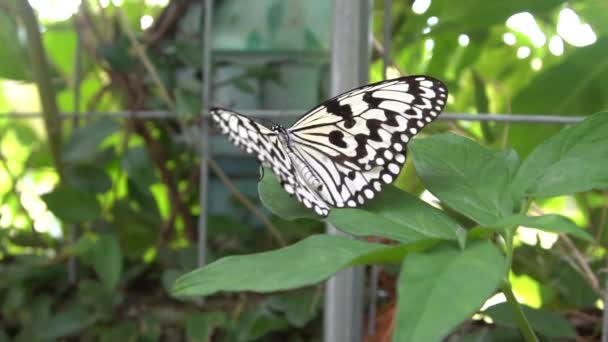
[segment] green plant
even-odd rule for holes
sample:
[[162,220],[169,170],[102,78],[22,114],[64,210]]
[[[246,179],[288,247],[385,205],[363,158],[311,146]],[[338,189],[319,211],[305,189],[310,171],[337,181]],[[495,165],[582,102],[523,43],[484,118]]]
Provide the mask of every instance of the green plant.
[[[392,239],[400,244],[390,246],[333,236],[315,235],[288,247],[264,253],[226,257],[179,278],[172,289],[175,296],[208,295],[221,291],[247,291],[266,292],[296,288],[324,280],[341,269],[355,265],[379,263],[402,263],[398,284],[398,299],[394,339],[398,341],[428,341],[439,340],[478,310],[485,301],[498,290],[504,293],[511,308],[515,322],[526,341],[538,341],[536,334],[551,337],[571,338],[575,336],[573,328],[567,325],[558,336],[553,336],[540,324],[536,327],[532,319],[546,323],[551,317],[529,308],[523,309],[514,296],[509,279],[514,255],[514,238],[519,225],[573,236],[583,242],[594,242],[592,235],[569,219],[557,214],[529,215],[529,205],[542,198],[608,188],[608,178],[604,168],[608,163],[608,113],[598,113],[577,124],[565,129],[538,146],[523,162],[513,150],[492,150],[463,137],[447,133],[414,140],[410,146],[410,157],[422,182],[445,206],[474,223],[465,230],[462,223],[446,213],[394,187],[387,188],[369,205],[356,209],[333,209],[327,220],[337,228],[357,236],[374,236]],[[262,200],[270,210],[287,219],[314,217],[312,213],[290,198],[272,177],[267,176],[260,183],[259,189]],[[504,309],[495,308],[485,312],[492,318],[505,319]]]

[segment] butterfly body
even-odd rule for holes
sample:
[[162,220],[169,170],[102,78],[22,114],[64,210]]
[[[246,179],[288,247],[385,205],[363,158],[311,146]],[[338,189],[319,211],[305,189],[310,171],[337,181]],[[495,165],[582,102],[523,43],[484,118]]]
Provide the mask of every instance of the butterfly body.
[[327,216],[332,207],[358,207],[374,197],[381,190],[383,185],[394,181],[406,160],[406,146],[410,139],[439,115],[447,100],[447,89],[439,80],[426,76],[409,76],[364,86],[334,97],[308,112],[288,128],[276,124],[269,129],[250,118],[225,109],[215,108],[211,111],[212,117],[232,142],[248,153],[255,154],[263,166],[272,169],[286,192],[294,195],[298,200],[321,216]]

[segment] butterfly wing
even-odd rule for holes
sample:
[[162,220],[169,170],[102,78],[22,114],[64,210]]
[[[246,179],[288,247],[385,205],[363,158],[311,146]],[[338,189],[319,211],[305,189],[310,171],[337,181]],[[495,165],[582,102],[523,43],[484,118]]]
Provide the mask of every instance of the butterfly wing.
[[286,148],[279,140],[275,132],[257,123],[250,118],[231,111],[219,108],[212,108],[211,113],[212,119],[218,124],[223,134],[226,134],[231,142],[248,154],[254,154],[264,167],[270,168],[279,180],[283,188],[290,194],[294,194],[299,201],[309,208],[313,208],[318,215],[327,216],[329,208],[326,202],[302,180],[294,165],[288,155]]
[[373,198],[383,185],[394,181],[406,159],[406,146],[410,139],[441,113],[447,101],[447,89],[441,81],[427,76],[408,76],[364,86],[347,92],[325,102],[300,118],[289,130],[293,144],[300,154],[324,185],[319,194],[329,205],[337,207],[356,207]]

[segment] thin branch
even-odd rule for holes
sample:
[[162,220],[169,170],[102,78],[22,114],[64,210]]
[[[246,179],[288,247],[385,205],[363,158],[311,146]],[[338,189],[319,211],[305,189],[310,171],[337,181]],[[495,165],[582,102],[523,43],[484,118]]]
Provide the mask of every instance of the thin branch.
[[279,231],[269,219],[245,196],[238,190],[223,171],[219,165],[212,159],[208,159],[209,166],[212,170],[225,185],[234,196],[249,210],[265,225],[268,230],[281,246],[286,246],[286,243]]
[[589,266],[587,262],[582,254],[575,245],[569,237],[564,234],[559,234],[559,237],[570,250],[572,253],[578,265],[581,269],[583,277],[587,280],[589,284],[596,293],[603,299],[606,295],[600,285],[598,279]]
[[[373,37],[373,40],[372,45],[373,49],[381,55],[384,55],[385,51],[385,50],[381,42],[375,37]],[[404,76],[408,74],[401,68],[397,65],[395,63],[393,59],[389,57],[387,61],[389,62],[390,66],[394,67],[402,76]]]

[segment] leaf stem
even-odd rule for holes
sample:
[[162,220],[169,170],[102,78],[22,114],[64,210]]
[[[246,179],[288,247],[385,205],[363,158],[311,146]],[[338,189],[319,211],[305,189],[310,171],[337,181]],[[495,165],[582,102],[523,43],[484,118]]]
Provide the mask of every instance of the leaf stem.
[[501,289],[505,296],[512,309],[518,326],[526,342],[537,342],[539,341],[525,315],[521,306],[517,300],[508,281],[506,280]]
[[[538,342],[538,339],[526,317],[520,304],[513,293],[509,278],[510,271],[512,266],[514,249],[513,243],[515,234],[518,227],[514,226],[506,229],[503,237],[505,241],[505,245],[506,249],[505,278],[503,285],[501,289],[511,307],[520,331],[527,342]],[[521,202],[520,214],[525,214],[528,210],[530,202],[527,198]]]

